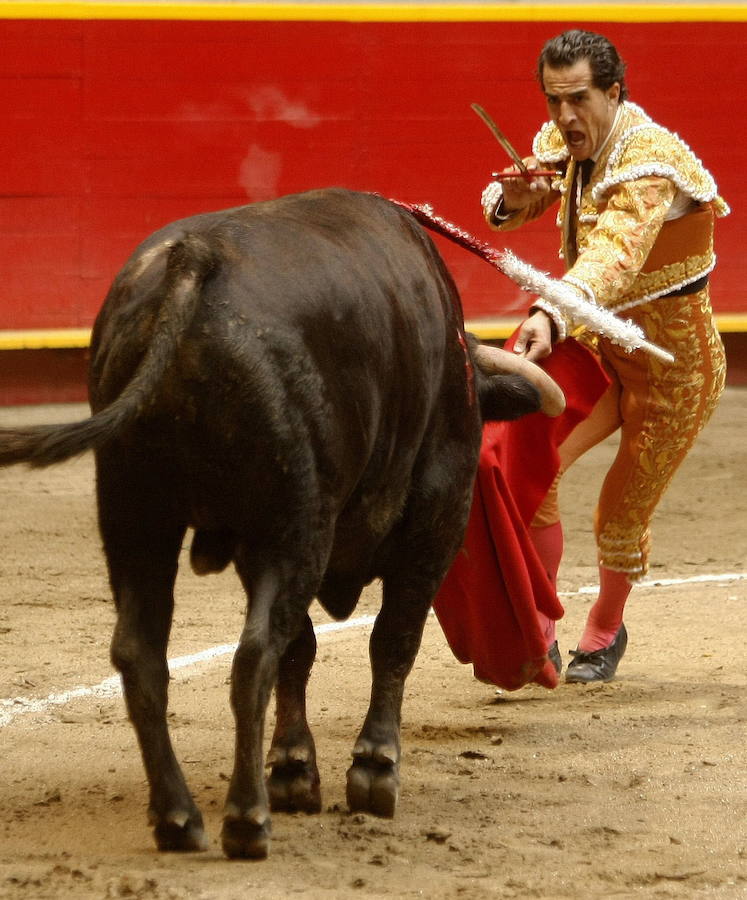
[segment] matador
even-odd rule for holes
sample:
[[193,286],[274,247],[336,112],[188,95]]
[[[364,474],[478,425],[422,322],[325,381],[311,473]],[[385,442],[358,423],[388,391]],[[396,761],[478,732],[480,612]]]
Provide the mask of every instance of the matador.
[[[709,277],[715,265],[714,219],[729,213],[711,175],[681,138],[653,121],[640,107],[628,101],[622,60],[606,38],[584,31],[568,31],[547,43],[539,59],[538,76],[551,118],[535,136],[527,179],[512,168],[486,187],[482,197],[483,212],[491,228],[508,231],[535,219],[559,202],[557,220],[562,235],[563,281],[585,299],[639,324],[648,340],[673,353],[674,364],[637,350],[632,353],[581,327],[545,298],[536,297],[513,348],[536,362],[566,340],[578,341],[597,355],[611,383],[588,417],[559,446],[560,472],[529,526],[534,546],[554,584],[562,555],[563,537],[558,504],[558,479],[587,450],[620,429],[620,447],[603,483],[594,519],[601,587],[566,673],[566,682],[610,681],[628,643],[622,613],[632,584],[647,574],[651,520],[659,500],[715,406],[725,383],[725,355],[709,302]],[[561,664],[552,620],[547,622],[548,650],[559,671]],[[531,178],[531,170],[555,170],[556,176]]]

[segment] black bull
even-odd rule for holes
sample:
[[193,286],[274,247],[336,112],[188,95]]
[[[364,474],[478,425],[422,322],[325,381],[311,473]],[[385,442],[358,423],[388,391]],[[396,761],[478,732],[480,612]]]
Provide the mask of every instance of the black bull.
[[[138,738],[150,787],[150,818],[161,850],[196,850],[205,846],[203,823],[173,752],[166,724],[168,671],[166,654],[179,553],[187,528],[194,528],[190,563],[199,574],[219,571],[232,562],[251,601],[232,667],[231,699],[236,721],[235,764],[226,802],[222,842],[229,857],[264,857],[269,845],[269,809],[319,811],[321,803],[314,744],[305,716],[305,689],[317,646],[308,610],[315,596],[334,618],[350,615],[365,584],[380,577],[384,596],[370,640],[372,683],[370,706],[346,777],[349,808],[392,816],[399,788],[400,721],[404,682],[416,656],[429,606],[464,536],[481,434],[480,398],[492,397],[492,416],[510,418],[538,408],[537,391],[519,376],[486,376],[472,366],[472,346],[464,341],[458,293],[431,240],[408,211],[375,195],[328,189],[188,219],[164,227],[140,246],[113,283],[93,330],[90,393],[93,416],[80,423],[0,432],[0,462],[44,466],[94,448],[99,522],[117,614],[110,656],[121,673],[128,712]],[[265,712],[274,687],[277,710],[265,784],[262,748]]]

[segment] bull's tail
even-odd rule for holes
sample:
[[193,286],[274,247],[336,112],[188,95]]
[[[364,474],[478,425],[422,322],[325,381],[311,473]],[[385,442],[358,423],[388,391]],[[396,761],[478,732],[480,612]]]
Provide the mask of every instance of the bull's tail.
[[136,419],[147,406],[174,356],[181,337],[194,317],[199,302],[201,285],[216,262],[208,244],[195,235],[187,235],[171,246],[165,274],[164,291],[159,317],[147,350],[132,378],[120,395],[109,405],[87,419],[70,424],[33,426],[26,428],[0,429],[0,467],[24,462],[33,467],[43,467],[72,458],[90,449],[96,449],[118,434],[124,426]]

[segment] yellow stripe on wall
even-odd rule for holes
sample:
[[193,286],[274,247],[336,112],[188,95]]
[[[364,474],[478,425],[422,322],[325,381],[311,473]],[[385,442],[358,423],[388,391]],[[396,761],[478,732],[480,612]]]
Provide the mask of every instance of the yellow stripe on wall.
[[[474,334],[478,339],[483,341],[500,340],[507,339],[521,322],[521,318],[503,317],[481,317],[465,321],[466,330]],[[721,334],[732,333],[747,333],[747,313],[728,313],[718,314],[713,315],[718,329]]]
[[[59,349],[85,349],[90,345],[91,330],[86,328],[68,329],[8,330],[0,331],[0,350]],[[466,329],[477,336],[481,340],[503,340],[513,332],[520,322],[519,318],[504,317],[468,319],[465,323]],[[747,313],[726,313],[714,315],[720,333],[747,333]]]
[[10,330],[0,331],[0,350],[59,349],[84,349],[90,345],[91,329],[62,329],[18,330]]
[[290,21],[410,22],[487,21],[525,22],[530,21],[664,22],[723,21],[747,21],[747,3],[679,3],[545,4],[528,3],[524,5],[368,3],[361,4],[289,3],[199,3],[88,2],[13,2],[0,2],[0,19],[137,20]]

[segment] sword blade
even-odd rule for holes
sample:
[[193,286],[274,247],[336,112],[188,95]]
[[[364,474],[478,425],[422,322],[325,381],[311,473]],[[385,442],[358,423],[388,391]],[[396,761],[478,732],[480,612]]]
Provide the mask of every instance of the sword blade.
[[489,128],[494,136],[518,168],[524,175],[528,174],[528,169],[517,152],[506,137],[486,111],[478,103],[472,103],[471,107]]

